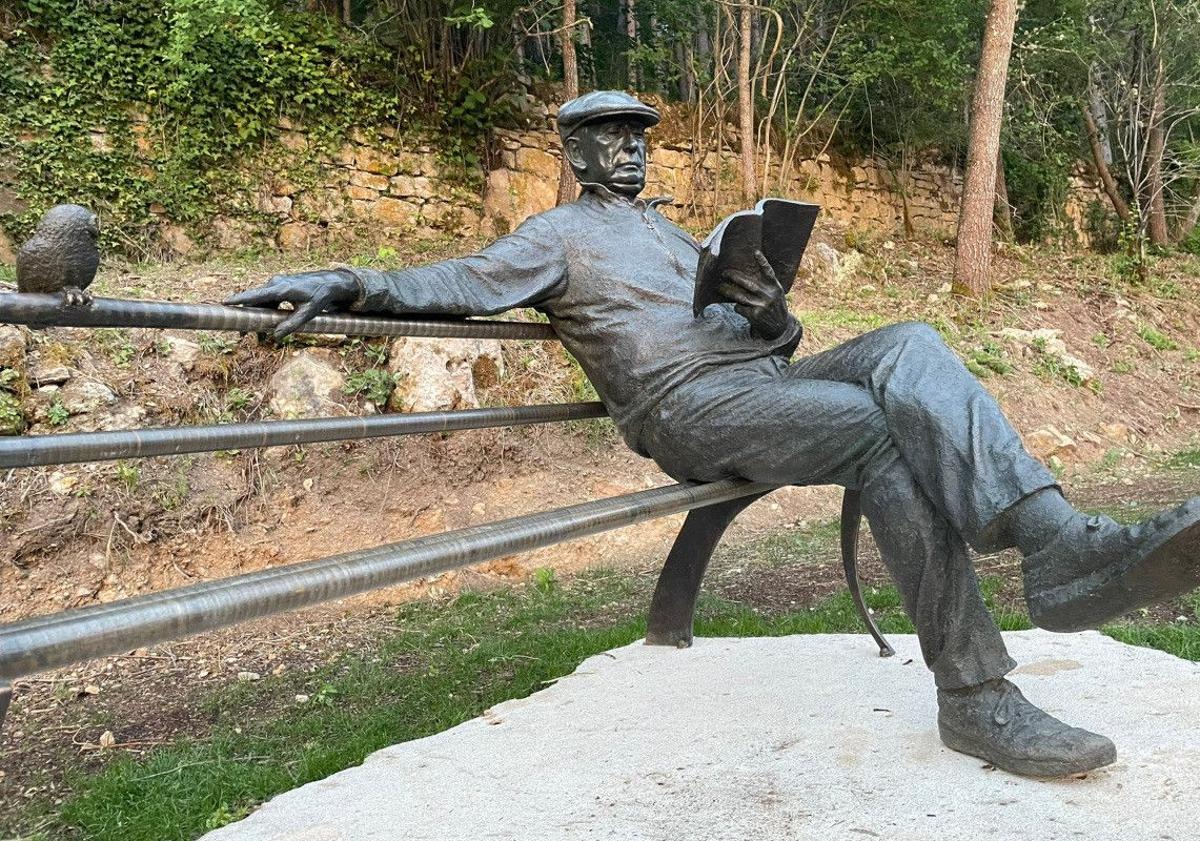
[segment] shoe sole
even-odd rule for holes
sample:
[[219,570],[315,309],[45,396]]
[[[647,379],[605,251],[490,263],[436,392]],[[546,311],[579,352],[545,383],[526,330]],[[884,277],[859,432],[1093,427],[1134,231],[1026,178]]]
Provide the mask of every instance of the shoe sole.
[[1057,632],[1072,632],[1091,629],[1138,608],[1174,599],[1200,587],[1200,509],[1193,516],[1192,521],[1138,558],[1109,566],[1081,579],[1043,591],[1029,601],[1031,620],[1038,627]]
[[1000,770],[1026,777],[1059,778],[1089,772],[1111,764],[1116,760],[1116,749],[1110,742],[1107,747],[1069,762],[1059,759],[1040,760],[1007,756],[985,744],[981,745],[978,741],[939,722],[939,732],[941,740],[945,746],[955,751],[984,760]]

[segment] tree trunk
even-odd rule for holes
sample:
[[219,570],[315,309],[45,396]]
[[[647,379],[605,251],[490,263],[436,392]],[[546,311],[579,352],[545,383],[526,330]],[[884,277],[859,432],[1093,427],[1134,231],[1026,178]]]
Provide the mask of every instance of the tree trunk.
[[996,164],[995,199],[994,210],[994,221],[999,237],[1006,242],[1013,242],[1014,234],[1011,210],[1008,194],[1002,154],[998,153]]
[[1130,210],[1127,203],[1121,195],[1117,184],[1111,172],[1109,165],[1109,159],[1105,154],[1105,147],[1102,143],[1101,136],[1095,118],[1091,109],[1086,104],[1082,110],[1094,164],[1102,186],[1121,222],[1126,222],[1130,217]]
[[1151,243],[1157,246],[1166,246],[1169,242],[1165,208],[1164,183],[1162,168],[1165,145],[1164,117],[1166,108],[1165,99],[1165,74],[1162,59],[1159,57],[1152,98],[1146,154],[1147,189],[1146,204],[1148,212],[1147,231]]
[[633,53],[639,45],[639,41],[636,11],[636,0],[625,0],[625,14],[626,34],[629,44],[630,52],[627,59],[628,71],[628,84],[631,89],[638,90],[640,83],[638,65]]
[[739,33],[740,45],[737,72],[742,193],[745,200],[754,201],[756,191],[755,180],[755,149],[753,103],[750,74],[752,37],[752,22],[751,7],[747,4],[739,5]]
[[[575,40],[576,14],[576,0],[564,0],[563,5],[560,40],[563,64],[564,94],[567,101],[576,98],[579,94],[578,72],[576,58]],[[561,158],[560,177],[556,204],[560,205],[573,201],[576,196],[577,187],[575,177],[564,150]]]
[[349,26],[352,24],[352,0],[342,0],[342,16],[344,25]]
[[1017,0],[992,0],[985,27],[982,49],[971,110],[967,163],[959,215],[954,282],[953,287],[956,294],[978,296],[988,293],[997,164],[1007,75],[1017,12]]

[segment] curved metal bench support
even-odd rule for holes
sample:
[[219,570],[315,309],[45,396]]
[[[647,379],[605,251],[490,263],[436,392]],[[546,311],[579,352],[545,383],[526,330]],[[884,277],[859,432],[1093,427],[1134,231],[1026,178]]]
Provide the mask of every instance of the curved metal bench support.
[[702,580],[714,550],[724,532],[739,513],[766,493],[760,493],[690,511],[669,553],[659,577],[649,611],[645,641],[647,645],[667,645],[685,649],[692,644],[694,614]]
[[[741,511],[766,494],[756,494],[690,511],[669,553],[659,577],[649,610],[645,644],[686,648],[692,645],[695,608],[702,581],[713,552],[727,528]],[[858,491],[846,490],[843,499],[841,529],[841,550],[844,570],[851,597],[870,634],[878,645],[881,658],[892,656],[896,652],[882,635],[864,600],[857,571],[857,550],[861,521],[861,499]]]
[[849,590],[853,601],[870,634],[878,645],[880,658],[894,656],[895,651],[882,635],[862,595],[860,580],[857,571],[857,548],[862,516],[861,509],[861,494],[855,490],[846,490],[843,497],[841,520],[841,549],[844,570]]

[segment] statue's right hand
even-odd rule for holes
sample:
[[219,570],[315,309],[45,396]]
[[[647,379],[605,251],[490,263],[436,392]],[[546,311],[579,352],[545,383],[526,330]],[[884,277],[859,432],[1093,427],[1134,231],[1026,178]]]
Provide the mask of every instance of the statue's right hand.
[[285,302],[293,306],[293,314],[278,325],[273,332],[274,338],[282,338],[295,331],[317,315],[328,309],[336,309],[354,301],[359,295],[359,285],[350,274],[334,270],[322,270],[289,275],[278,275],[270,279],[267,284],[236,294],[226,299],[224,303],[231,305],[259,307],[277,307]]

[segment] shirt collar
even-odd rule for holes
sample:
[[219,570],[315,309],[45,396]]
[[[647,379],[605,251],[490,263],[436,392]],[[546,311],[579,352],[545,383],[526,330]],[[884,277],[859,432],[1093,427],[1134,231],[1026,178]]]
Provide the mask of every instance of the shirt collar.
[[668,204],[674,201],[672,196],[662,196],[646,200],[636,197],[630,197],[618,192],[599,182],[580,182],[584,191],[593,194],[604,203],[618,202],[643,211],[656,208],[659,204]]

